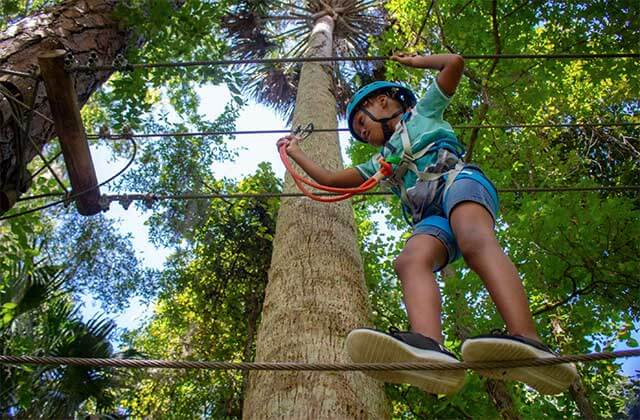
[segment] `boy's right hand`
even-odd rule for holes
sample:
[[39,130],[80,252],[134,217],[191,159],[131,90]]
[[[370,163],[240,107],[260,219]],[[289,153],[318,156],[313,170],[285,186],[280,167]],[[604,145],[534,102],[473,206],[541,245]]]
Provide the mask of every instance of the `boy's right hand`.
[[286,136],[279,139],[276,144],[278,151],[283,144],[286,148],[286,152],[290,155],[292,152],[294,153],[301,150],[299,144],[302,139],[298,136],[291,134]]
[[406,66],[413,67],[417,67],[416,61],[419,56],[415,53],[397,52],[392,55],[391,58],[392,60],[400,63]]

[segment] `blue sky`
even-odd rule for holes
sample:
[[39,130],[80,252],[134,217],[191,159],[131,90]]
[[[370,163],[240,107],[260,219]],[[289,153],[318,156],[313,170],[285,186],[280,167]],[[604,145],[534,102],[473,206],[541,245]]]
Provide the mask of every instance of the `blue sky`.
[[[277,153],[275,146],[278,135],[238,135],[230,144],[240,149],[238,158],[234,161],[216,163],[212,169],[214,175],[238,178],[254,172],[260,162],[270,162],[277,176],[284,177],[284,168]],[[133,205],[127,211],[114,202],[106,216],[119,220],[118,224],[122,233],[131,233],[133,245],[145,265],[159,269],[170,252],[166,249],[158,249],[148,242],[148,230],[144,223],[149,215],[138,211]],[[286,124],[270,108],[251,102],[242,111],[237,122],[237,130],[268,130],[285,128]],[[201,105],[200,111],[213,120],[223,111],[226,103],[231,100],[228,90],[222,86],[209,86],[200,89]],[[154,308],[143,303],[135,297],[129,302],[129,307],[122,312],[108,315],[115,320],[120,328],[132,329],[140,325]],[[91,151],[99,180],[106,179],[124,165],[125,161],[110,162],[108,150],[93,147]],[[83,314],[86,319],[101,311],[99,304],[90,297],[85,296]],[[640,371],[640,358],[623,359],[623,372],[627,375],[633,375],[635,371]],[[350,137],[342,131],[340,136],[343,153]],[[636,325],[634,337],[640,341],[640,328]],[[628,348],[621,344],[616,346],[616,350]],[[103,188],[101,193],[109,193],[108,188]]]

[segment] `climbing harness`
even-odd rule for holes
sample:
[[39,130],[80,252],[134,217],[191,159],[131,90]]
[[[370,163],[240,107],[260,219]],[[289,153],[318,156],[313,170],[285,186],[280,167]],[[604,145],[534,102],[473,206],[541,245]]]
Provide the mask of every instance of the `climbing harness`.
[[[387,185],[399,192],[405,214],[413,225],[428,215],[442,212],[438,204],[442,201],[438,197],[444,197],[456,178],[461,174],[464,169],[476,165],[465,165],[459,153],[454,151],[451,147],[443,146],[441,141],[435,141],[415,153],[413,152],[406,123],[414,114],[410,109],[395,127],[402,141],[403,151],[402,156],[393,156],[387,157],[387,161],[397,165],[390,176],[383,181],[383,185]],[[437,151],[437,161],[423,170],[418,169],[416,162],[428,153]],[[408,171],[412,171],[416,177],[416,185],[406,189],[403,179]]]
[[[403,211],[409,224],[414,224],[428,216],[442,213],[441,204],[454,181],[460,176],[476,180],[489,188],[495,189],[490,182],[481,177],[482,171],[475,165],[465,163],[462,159],[462,151],[458,150],[445,139],[436,140],[420,150],[414,153],[412,148],[406,123],[415,115],[412,110],[408,110],[396,126],[396,131],[402,141],[402,156],[385,156],[386,161],[394,165],[392,174],[380,183],[389,187],[398,193],[403,205]],[[434,153],[438,151],[436,161],[422,170],[418,169],[417,161],[428,153]],[[407,188],[403,180],[408,171],[414,172],[417,181],[413,187]]]
[[[360,141],[364,141],[354,127],[355,115],[359,109],[372,120],[381,124],[385,141],[389,141],[395,132],[399,134],[402,141],[403,152],[401,156],[391,156],[385,157],[380,154],[374,159],[381,159],[386,158],[388,163],[396,165],[389,176],[381,183],[389,186],[400,195],[405,216],[410,224],[415,224],[428,215],[441,213],[440,203],[457,177],[464,172],[467,176],[474,179],[479,176],[469,169],[473,168],[476,172],[481,172],[477,166],[465,164],[461,157],[463,152],[457,150],[452,146],[443,145],[443,140],[436,140],[414,154],[406,123],[415,116],[413,109],[416,104],[415,94],[408,88],[398,83],[382,81],[377,81],[367,85],[356,92],[347,107],[347,120],[350,131],[354,138]],[[402,104],[403,109],[386,118],[377,118],[361,105],[374,94],[387,93]],[[423,170],[418,169],[416,162],[428,153],[437,151],[437,161]],[[408,171],[414,172],[416,179],[415,185],[407,189],[402,181]],[[394,131],[388,125],[389,121],[403,114]],[[486,183],[478,179],[482,184]]]
[[[294,169],[289,161],[286,149],[288,145],[288,142],[279,145],[279,153],[282,161],[285,167],[302,193],[313,200],[323,202],[335,202],[347,199],[354,195],[368,191],[378,185],[382,179],[391,175],[392,171],[391,165],[382,159],[379,160],[380,165],[380,170],[371,177],[365,181],[360,186],[353,188],[340,188],[323,185],[317,183],[309,180],[299,175]],[[306,138],[313,130],[313,124],[308,124],[304,129],[300,126],[295,129],[292,134],[302,139]],[[320,190],[340,194],[335,196],[323,196],[317,195],[307,189],[304,184]]]

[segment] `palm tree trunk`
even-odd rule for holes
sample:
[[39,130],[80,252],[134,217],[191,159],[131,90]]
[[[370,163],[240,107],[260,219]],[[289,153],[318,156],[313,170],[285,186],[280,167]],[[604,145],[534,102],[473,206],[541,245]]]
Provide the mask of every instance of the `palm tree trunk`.
[[[356,241],[356,231],[352,209],[349,203],[326,204],[298,198],[284,198],[279,211],[270,272],[256,347],[256,361],[295,361],[340,363],[349,361],[344,344],[346,335],[353,327],[368,325],[369,309],[362,264]],[[247,418],[302,418],[325,419],[350,418],[388,418],[382,386],[359,372],[251,372],[244,401],[243,416]],[[326,63],[305,63],[302,69],[292,126],[312,124],[316,127],[337,127],[336,102],[333,92],[332,68]],[[332,171],[343,167],[336,133],[314,133],[301,144],[311,158]],[[333,49],[332,33],[334,21],[326,16],[316,21],[307,56],[331,56]],[[297,190],[288,174],[285,180],[285,192]]]

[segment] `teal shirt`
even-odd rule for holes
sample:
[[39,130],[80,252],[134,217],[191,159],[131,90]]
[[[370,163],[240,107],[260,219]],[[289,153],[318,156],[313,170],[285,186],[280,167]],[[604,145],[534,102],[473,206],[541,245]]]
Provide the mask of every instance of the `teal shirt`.
[[[432,151],[417,160],[416,164],[419,170],[422,171],[437,160],[437,150],[445,146],[460,155],[464,152],[464,148],[457,140],[451,125],[443,119],[444,111],[451,101],[451,97],[445,95],[435,81],[429,86],[424,97],[419,100],[413,111],[413,115],[406,123],[413,153],[418,152],[432,143],[437,142]],[[403,151],[402,140],[397,130],[380,150],[380,154],[385,158],[392,156],[402,157]],[[380,166],[377,160],[381,155],[376,155],[366,162],[355,167],[365,180],[377,172]],[[415,186],[417,177],[412,171],[408,171],[402,179],[406,189]],[[399,194],[394,187],[394,193]]]

